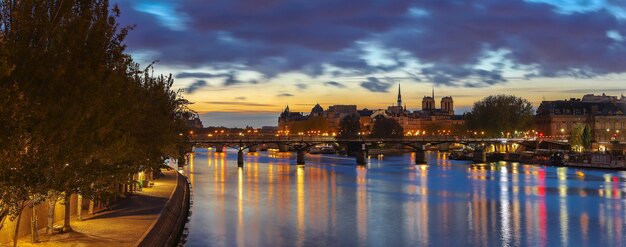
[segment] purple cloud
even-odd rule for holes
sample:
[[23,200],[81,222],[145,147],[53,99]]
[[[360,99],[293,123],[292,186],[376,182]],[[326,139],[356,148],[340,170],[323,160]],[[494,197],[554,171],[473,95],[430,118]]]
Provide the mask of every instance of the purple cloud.
[[204,87],[208,87],[210,85],[204,80],[196,80],[195,82],[188,86],[185,90],[187,93],[191,94],[200,89]]
[[328,81],[323,83],[325,84],[323,85],[328,86],[333,86],[339,88],[343,88],[347,87],[343,84],[335,81]]
[[[626,72],[626,40],[618,38],[626,35],[624,4],[619,1],[609,1],[606,8],[594,8],[583,11],[563,11],[563,7],[546,1],[498,0],[464,1],[442,0],[419,1],[401,0],[396,1],[370,0],[359,1],[337,0],[304,1],[282,0],[247,1],[236,0],[200,1],[157,1],[150,4],[172,7],[177,16],[155,14],[153,9],[142,9],[146,0],[135,1],[121,0],[122,23],[138,25],[126,40],[131,51],[152,51],[165,64],[192,68],[211,67],[218,69],[236,71],[243,69],[257,71],[267,78],[290,72],[300,72],[311,76],[347,74],[373,78],[379,72],[407,71],[406,65],[412,60],[417,61],[423,66],[411,76],[453,86],[482,87],[506,82],[504,64],[530,75],[548,77],[587,77]],[[362,42],[375,42],[391,52],[394,65],[374,65],[363,56]],[[484,67],[483,63],[490,52],[500,52],[497,66]],[[243,83],[232,73],[223,77],[225,86]],[[386,90],[368,78],[364,87],[376,90]],[[326,71],[324,65],[331,65],[342,70],[331,72]]]
[[369,77],[368,76],[367,81],[361,82],[361,86],[366,89],[372,92],[388,92],[389,89],[392,85],[392,83],[382,81],[375,77]]

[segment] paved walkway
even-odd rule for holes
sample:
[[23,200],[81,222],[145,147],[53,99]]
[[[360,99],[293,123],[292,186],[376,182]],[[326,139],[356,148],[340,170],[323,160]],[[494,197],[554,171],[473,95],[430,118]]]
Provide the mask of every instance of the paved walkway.
[[[45,229],[40,231],[40,243],[34,244],[30,242],[30,235],[21,238],[18,242],[18,246],[124,246],[135,246],[136,242],[140,239],[157,218],[165,205],[176,185],[176,170],[164,171],[165,176],[155,180],[153,188],[144,188],[142,192],[137,192],[127,198],[122,200],[111,210],[100,213],[87,218],[82,221],[72,220],[72,224],[73,232],[48,236],[45,233]],[[86,212],[84,212],[82,217],[88,217]],[[62,225],[62,221],[56,224]]]

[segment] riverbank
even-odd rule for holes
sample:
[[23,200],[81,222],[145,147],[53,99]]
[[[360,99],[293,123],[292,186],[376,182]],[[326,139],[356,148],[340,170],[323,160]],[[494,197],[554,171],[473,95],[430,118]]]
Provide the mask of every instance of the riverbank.
[[[44,230],[39,230],[40,243],[32,244],[29,235],[19,238],[18,246],[136,246],[141,239],[150,231],[154,229],[154,224],[160,217],[169,200],[177,189],[178,181],[184,178],[174,170],[164,171],[163,172],[164,176],[154,181],[154,186],[145,188],[141,191],[135,192],[122,200],[110,210],[92,215],[83,214],[85,218],[81,221],[72,221],[73,232],[53,235],[46,235]],[[10,244],[4,242],[2,246]]]

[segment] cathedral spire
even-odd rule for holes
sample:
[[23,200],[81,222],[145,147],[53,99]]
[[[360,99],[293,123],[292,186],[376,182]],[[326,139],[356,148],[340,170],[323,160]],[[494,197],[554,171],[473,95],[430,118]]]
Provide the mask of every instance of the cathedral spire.
[[401,88],[399,83],[398,93],[397,104],[397,106],[402,107],[401,91]]
[[434,99],[435,98],[434,94],[435,84],[433,81],[432,90],[432,98]]

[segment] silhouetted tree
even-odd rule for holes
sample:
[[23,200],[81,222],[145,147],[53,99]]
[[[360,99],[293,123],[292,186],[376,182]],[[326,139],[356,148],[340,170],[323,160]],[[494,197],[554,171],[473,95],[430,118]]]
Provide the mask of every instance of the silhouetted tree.
[[337,137],[339,139],[350,139],[357,138],[359,137],[358,133],[360,132],[360,118],[358,114],[350,114],[341,119],[339,129],[339,133]]
[[508,133],[512,133],[518,131],[531,130],[534,126],[534,113],[532,104],[526,99],[510,95],[492,95],[474,103],[471,111],[465,115],[466,119],[466,126],[468,130],[480,131],[484,131],[487,136],[504,136]]
[[371,133],[371,137],[378,138],[401,138],[404,134],[404,130],[400,124],[396,120],[388,118],[380,117],[375,120]]
[[184,116],[189,115],[188,102],[171,89],[173,81],[172,77],[152,76],[151,65],[142,70],[125,51],[123,42],[130,29],[119,28],[116,20],[120,12],[116,5],[111,9],[107,0],[88,0],[84,1],[66,0],[7,0],[0,3],[1,40],[0,49],[0,92],[2,96],[0,114],[0,169],[0,216],[18,217],[26,201],[46,196],[53,202],[61,197],[66,204],[64,228],[70,230],[69,195],[79,193],[93,199],[104,193],[114,193],[118,184],[130,184],[135,173],[147,169],[158,169],[167,157],[182,157],[187,148],[183,141],[187,134]]

